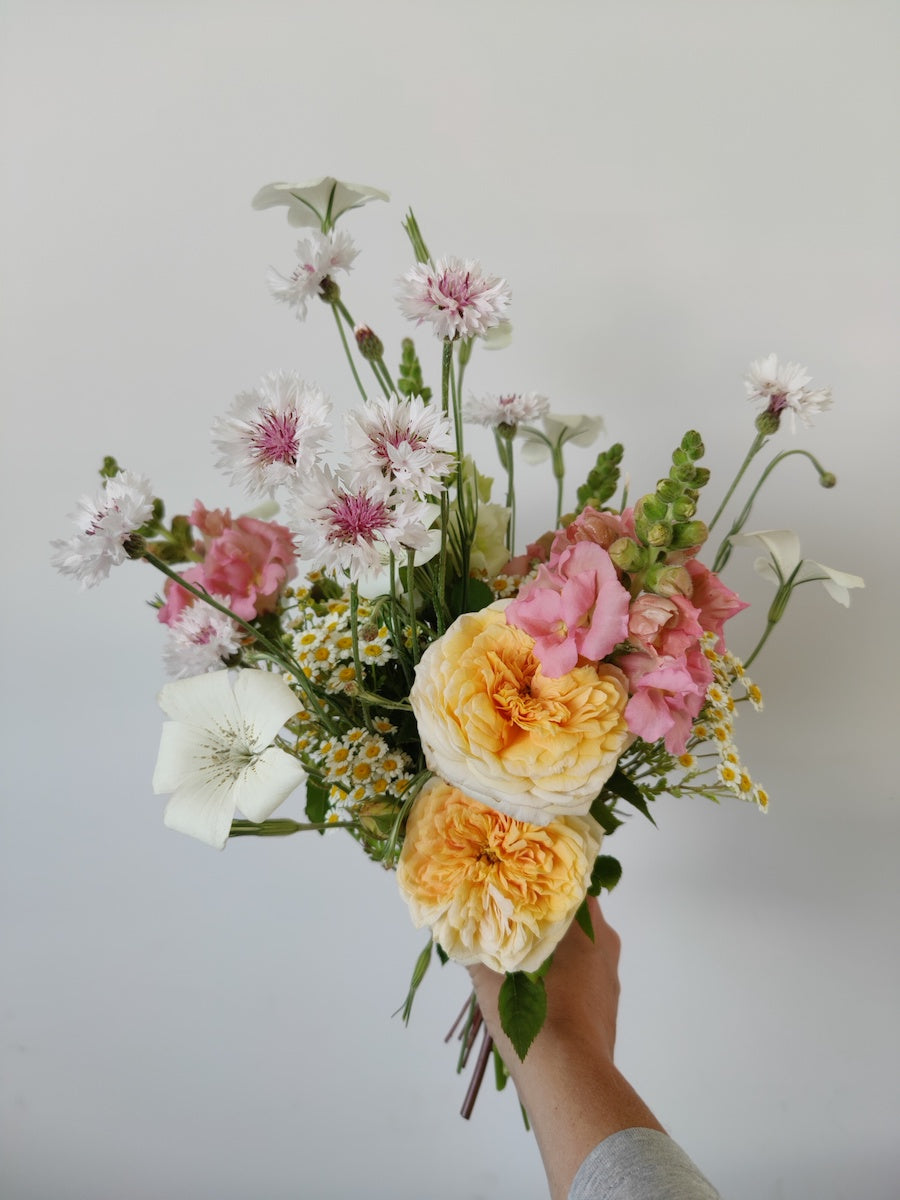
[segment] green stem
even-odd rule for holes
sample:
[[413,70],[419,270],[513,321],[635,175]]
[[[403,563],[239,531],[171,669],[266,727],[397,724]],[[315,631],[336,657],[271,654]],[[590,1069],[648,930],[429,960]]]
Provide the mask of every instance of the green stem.
[[229,837],[252,836],[275,837],[286,836],[299,832],[313,831],[322,832],[330,829],[347,828],[357,828],[356,822],[346,822],[302,823],[282,818],[258,822],[236,819],[232,821]]
[[407,574],[406,581],[411,640],[410,649],[413,665],[419,661],[417,619],[415,606],[414,585],[414,551],[407,550]]
[[362,667],[359,651],[358,607],[358,583],[350,582],[350,615],[352,650],[358,693],[365,723],[367,729],[372,730],[371,718],[367,702],[364,698],[363,678]]
[[338,330],[350,368],[357,386],[364,402],[367,401],[367,394],[356,369],[343,327],[339,309],[340,301],[332,301],[331,306],[336,322]]
[[[445,490],[441,496],[441,546],[439,555],[438,594],[435,598],[435,609],[439,634],[444,632],[444,616],[443,611],[445,598],[447,558],[449,535],[449,498]],[[445,338],[442,348],[441,399],[443,415],[450,417],[450,383],[453,349],[453,342]],[[459,498],[462,465],[457,446],[457,494]]]
[[793,455],[802,455],[810,460],[821,478],[829,476],[818,460],[809,452],[803,449],[792,449],[777,454],[764,469],[741,511],[734,521],[728,533],[718,548],[712,570],[717,573],[727,564],[732,548],[730,540],[739,533],[749,517],[756,498],[763,485],[776,466],[785,459]]
[[749,657],[744,660],[744,666],[748,668],[760,651],[778,622],[776,621],[769,621],[761,638],[752,652]]
[[[376,381],[387,397],[396,390],[389,372],[384,360],[380,359],[366,359],[375,375]],[[333,302],[347,324],[351,332],[355,334],[356,324],[352,316],[341,298],[339,298]]]
[[713,529],[752,460],[768,439],[765,435],[758,432],[743,462],[725,495],[708,527],[709,531]]

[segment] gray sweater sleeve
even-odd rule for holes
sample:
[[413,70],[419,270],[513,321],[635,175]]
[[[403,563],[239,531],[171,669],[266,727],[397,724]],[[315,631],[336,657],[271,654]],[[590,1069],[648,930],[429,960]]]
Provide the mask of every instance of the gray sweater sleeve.
[[642,1128],[632,1128],[617,1133],[602,1141],[587,1157],[577,1172],[569,1194],[569,1200],[720,1200],[719,1195],[676,1143],[659,1131]]

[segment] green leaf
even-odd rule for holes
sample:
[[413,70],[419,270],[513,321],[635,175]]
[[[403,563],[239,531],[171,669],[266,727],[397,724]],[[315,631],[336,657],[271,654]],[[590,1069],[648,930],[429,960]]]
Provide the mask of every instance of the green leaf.
[[439,943],[434,943],[438,958],[442,966],[446,965],[450,960],[447,954]]
[[495,1043],[492,1048],[495,1073],[495,1080],[497,1092],[504,1090],[509,1078],[509,1072],[497,1048]]
[[632,805],[655,825],[657,825],[649,810],[643,793],[633,781],[617,768],[607,782],[606,788],[614,794]]
[[544,1022],[547,1009],[546,990],[542,979],[534,979],[524,972],[507,973],[499,994],[499,1012],[502,1028],[509,1038],[519,1058],[524,1061],[528,1051]]
[[624,823],[616,814],[614,810],[615,801],[607,802],[602,794],[591,804],[590,814],[600,825],[608,836]]
[[308,779],[305,810],[309,821],[316,824],[322,823],[326,820],[328,809],[328,790],[320,784]]
[[402,1008],[402,1017],[404,1024],[408,1024],[415,995],[424,977],[430,963],[434,943],[430,940],[417,958],[412,975],[408,992]]
[[[579,925],[592,942],[595,940],[593,926],[587,900],[586,898],[579,907],[575,915],[575,919]],[[597,893],[588,893],[592,895]]]
[[461,578],[456,580],[450,591],[448,598],[452,613],[456,616],[460,615],[464,612],[477,612],[494,602],[494,594],[485,582],[481,580],[469,578],[466,590],[465,608],[463,605],[463,582]]
[[616,858],[606,855],[599,855],[596,860],[592,871],[591,882],[588,890],[590,895],[597,896],[603,888],[610,892],[618,883],[622,874],[622,866]]

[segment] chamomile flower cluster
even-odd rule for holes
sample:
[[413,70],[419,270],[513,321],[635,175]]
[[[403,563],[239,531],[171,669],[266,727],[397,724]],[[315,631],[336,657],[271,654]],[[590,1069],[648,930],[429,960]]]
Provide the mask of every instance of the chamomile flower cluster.
[[396,731],[395,727],[382,717],[378,722],[384,732],[370,731],[363,727],[352,727],[341,736],[321,741],[317,747],[316,754],[325,783],[330,785],[330,802],[337,805],[362,805],[368,801],[401,795],[413,778],[411,770],[412,762],[407,754],[390,746],[385,735]]
[[712,666],[713,676],[706,693],[706,701],[699,720],[694,724],[687,750],[678,760],[681,766],[692,773],[697,769],[697,759],[692,750],[702,743],[712,743],[718,759],[715,771],[718,783],[740,798],[756,803],[763,812],[768,809],[769,797],[765,789],[753,780],[740,758],[734,736],[736,705],[732,689],[737,683],[742,687],[749,702],[756,711],[761,711],[763,704],[761,690],[748,677],[741,661],[726,649],[717,649],[717,636],[707,632],[701,640],[703,654]]
[[[351,607],[346,596],[318,603],[312,600],[308,591],[300,593],[290,624],[290,640],[292,655],[307,677],[330,694],[354,694],[357,689],[357,677],[354,659]],[[384,666],[396,657],[388,628],[380,619],[373,606],[361,600],[357,609],[359,659],[362,668]]]

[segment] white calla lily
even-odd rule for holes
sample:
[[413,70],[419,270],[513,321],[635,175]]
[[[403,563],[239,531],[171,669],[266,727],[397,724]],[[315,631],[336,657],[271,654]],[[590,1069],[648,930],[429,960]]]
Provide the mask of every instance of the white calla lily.
[[330,175],[308,183],[273,182],[262,187],[253,198],[252,205],[258,210],[286,204],[288,222],[295,227],[317,227],[326,233],[344,212],[359,207],[373,199],[389,201],[389,194],[369,186],[339,181]]
[[172,793],[164,814],[165,825],[221,849],[225,846],[236,809],[252,821],[263,821],[306,779],[306,772],[298,760],[272,743],[282,726],[300,707],[297,697],[279,676],[255,669],[240,670],[233,679],[227,670],[169,682],[159,694],[158,702],[170,720],[164,723],[152,787],[156,794]]
[[830,596],[845,607],[849,606],[851,589],[865,587],[864,580],[859,576],[837,570],[816,561],[802,558],[799,539],[796,533],[790,530],[764,530],[734,536],[733,541],[736,545],[761,546],[767,551],[768,557],[758,557],[753,565],[758,573],[778,587],[787,585],[794,586],[804,582],[821,581]]

